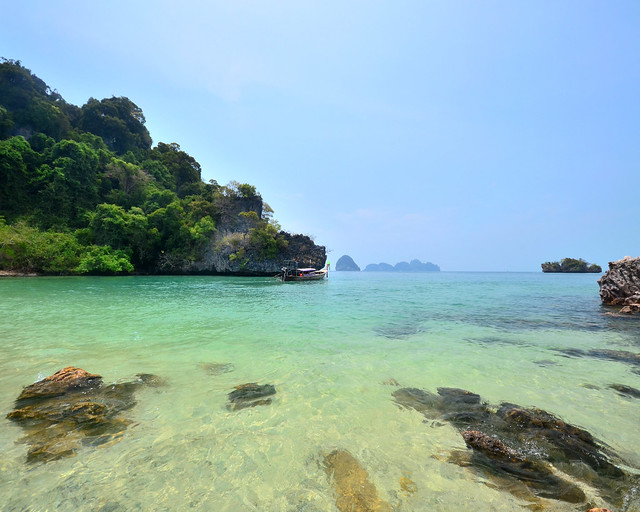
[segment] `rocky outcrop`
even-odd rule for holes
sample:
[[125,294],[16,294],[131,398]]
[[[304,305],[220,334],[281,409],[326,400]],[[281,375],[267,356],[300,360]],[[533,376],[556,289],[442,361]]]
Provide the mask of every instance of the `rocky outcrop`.
[[120,414],[135,405],[134,393],[141,386],[145,385],[155,387],[163,384],[157,377],[147,374],[141,374],[133,381],[104,386],[100,376],[75,367],[67,367],[44,379],[25,388],[16,400],[14,410],[7,415],[8,419],[17,423],[23,428],[25,434],[21,441],[29,445],[27,456],[27,462],[45,462],[71,456],[83,445],[99,446],[119,440],[130,422]]
[[[477,394],[459,388],[438,388],[437,394],[415,388],[399,388],[392,393],[396,403],[404,408],[414,409],[430,419],[447,421],[459,430],[472,453],[454,452],[449,460],[474,469],[489,478],[498,477],[501,486],[510,492],[525,490],[536,499],[544,498],[576,503],[585,502],[585,494],[575,482],[583,482],[588,487],[597,489],[602,498],[620,507],[634,491],[638,483],[635,472],[626,473],[622,468],[626,465],[619,457],[584,429],[567,423],[552,414],[537,408],[524,408],[514,404],[504,403],[497,407],[485,404]],[[559,477],[554,467],[572,478],[574,482]]]
[[[260,195],[249,197],[225,197],[220,200],[218,206],[219,210],[214,233],[206,244],[198,260],[193,260],[177,257],[171,254],[164,254],[156,271],[161,274],[235,275],[243,276],[275,276],[289,260],[297,261],[299,267],[324,268],[326,260],[326,248],[316,244],[309,236],[289,233],[284,231],[277,232],[264,215],[264,204]],[[254,237],[256,229],[260,234]]]
[[640,304],[640,257],[633,258],[628,256],[620,260],[613,262],[609,262],[609,269],[598,281],[600,288],[600,296],[603,303],[609,305],[623,305]]
[[560,262],[546,262],[541,264],[542,271],[545,273],[598,273],[602,272],[602,268],[596,264],[591,264],[582,259],[565,258]]
[[354,261],[351,257],[347,255],[343,255],[343,256],[339,258],[336,264],[335,269],[337,271],[355,271],[359,272],[360,268]]

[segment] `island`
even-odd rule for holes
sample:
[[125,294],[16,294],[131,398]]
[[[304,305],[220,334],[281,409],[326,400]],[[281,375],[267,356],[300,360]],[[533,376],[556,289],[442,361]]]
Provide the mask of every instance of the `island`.
[[127,97],[91,98],[81,108],[66,102],[62,96],[18,61],[0,59],[0,241],[0,275],[19,274],[77,275],[90,274],[207,274],[271,276],[279,273],[286,260],[295,260],[300,266],[322,268],[326,260],[326,247],[315,244],[310,237],[284,232],[273,217],[273,211],[252,185],[235,182],[220,186],[216,180],[202,181],[200,164],[176,143],[158,142],[154,147],[141,109]]
[[387,263],[370,264],[365,267],[364,271],[369,272],[412,272],[416,273],[423,272],[436,272],[440,271],[440,267],[437,265],[430,262],[422,263],[419,259],[414,259],[410,262],[402,261],[393,266]]
[[339,258],[336,264],[335,271],[354,271],[358,272],[361,270],[360,268],[349,255],[344,255]]
[[602,268],[596,264],[591,264],[582,259],[565,258],[559,262],[546,262],[541,264],[542,270],[545,273],[602,273]]

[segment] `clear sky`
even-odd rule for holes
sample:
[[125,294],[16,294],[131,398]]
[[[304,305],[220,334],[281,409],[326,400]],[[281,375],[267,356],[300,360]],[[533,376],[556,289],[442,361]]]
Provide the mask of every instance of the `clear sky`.
[[127,96],[143,109],[154,142],[176,142],[203,165],[203,179],[254,184],[286,231],[308,234],[327,247],[331,262],[348,253],[359,265],[415,259],[437,263],[444,270],[539,271],[541,262],[575,256],[603,265],[627,255],[640,256],[640,0],[544,0],[440,1],[430,0],[216,1],[4,1],[1,9],[0,56],[20,61],[71,103],[81,106],[91,97]]

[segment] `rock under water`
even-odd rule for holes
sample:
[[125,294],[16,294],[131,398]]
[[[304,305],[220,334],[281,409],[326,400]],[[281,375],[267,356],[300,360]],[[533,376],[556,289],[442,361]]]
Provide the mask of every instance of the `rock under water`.
[[513,493],[515,488],[509,482],[517,481],[537,497],[579,503],[585,500],[584,493],[572,483],[557,476],[552,468],[556,468],[589,487],[597,489],[603,499],[616,506],[621,506],[631,490],[640,483],[636,472],[628,474],[619,467],[624,464],[620,457],[582,428],[572,425],[541,409],[521,407],[515,404],[505,403],[496,408],[484,403],[479,395],[465,390],[454,388],[438,388],[438,395],[415,388],[399,388],[391,394],[399,406],[416,410],[428,418],[446,420],[460,431],[466,443],[473,451],[472,456],[461,461],[492,477],[499,477],[505,490]]
[[379,497],[375,486],[370,482],[367,471],[360,464],[355,457],[345,450],[335,450],[324,456],[324,464],[325,470],[333,482],[336,490],[336,506],[340,512],[391,512],[391,506]]
[[134,381],[104,386],[100,376],[75,367],[67,367],[44,379],[25,388],[16,400],[14,410],[7,415],[8,419],[17,423],[23,428],[24,435],[21,441],[29,445],[27,456],[27,462],[45,462],[74,455],[82,445],[102,445],[119,440],[130,422],[120,414],[137,404],[133,393],[142,386],[154,387],[162,385],[162,381],[151,374],[140,374]]
[[275,387],[270,384],[260,385],[256,383],[248,383],[236,386],[234,390],[228,394],[229,405],[227,406],[229,410],[236,411],[244,408],[253,407],[259,405],[268,405],[272,403],[272,398],[268,398],[276,393]]

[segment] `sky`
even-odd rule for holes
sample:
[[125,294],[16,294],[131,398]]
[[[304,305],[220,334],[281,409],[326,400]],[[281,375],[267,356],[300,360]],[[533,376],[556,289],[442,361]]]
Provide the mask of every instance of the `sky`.
[[601,264],[640,253],[640,7],[638,0],[496,0],[481,2],[474,0],[342,0],[124,1],[94,2],[60,0],[1,1],[0,57],[18,60],[70,102],[81,107],[90,97],[127,96],[143,110],[153,142],[176,142],[202,165],[202,178],[224,184],[232,180],[255,185],[285,231],[307,234],[328,250],[331,263],[348,253],[361,268],[372,262],[430,261],[449,271],[539,271],[542,262],[574,257]]

